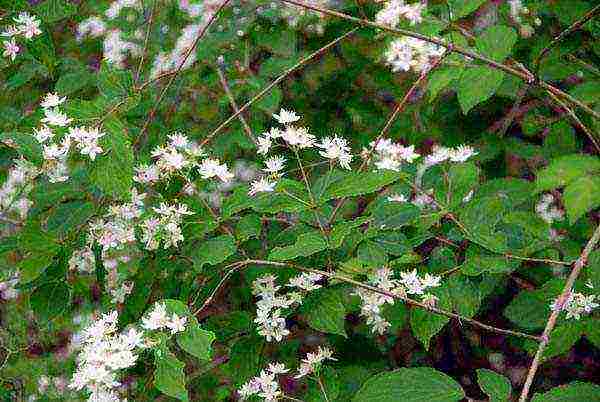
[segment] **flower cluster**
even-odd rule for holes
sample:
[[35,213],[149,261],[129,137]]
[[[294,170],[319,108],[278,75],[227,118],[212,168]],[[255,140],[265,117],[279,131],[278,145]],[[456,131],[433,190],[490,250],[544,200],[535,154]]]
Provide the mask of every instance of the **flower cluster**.
[[138,355],[135,353],[146,345],[142,332],[132,328],[125,332],[118,333],[117,323],[118,319],[117,312],[113,312],[104,315],[85,329],[82,334],[82,349],[78,356],[78,364],[69,387],[76,390],[86,389],[90,394],[88,401],[109,401],[113,402],[121,401],[115,389],[121,384],[117,380],[117,372],[132,366],[136,363]]
[[3,43],[4,48],[3,57],[7,57],[14,61],[19,53],[20,49],[17,39],[20,37],[30,40],[34,37],[40,35],[42,32],[40,28],[40,20],[26,12],[22,12],[12,20],[16,23],[7,27],[8,28],[0,34],[0,36],[7,38]]
[[165,203],[161,203],[159,207],[154,207],[153,210],[157,215],[146,218],[141,224],[142,232],[141,241],[144,243],[147,250],[154,250],[158,248],[161,241],[163,242],[163,248],[175,247],[184,240],[180,226],[183,216],[190,215],[194,212],[189,211],[186,204],[173,205],[169,205]]
[[165,328],[169,329],[170,333],[173,335],[177,333],[185,331],[185,325],[187,321],[187,317],[178,315],[174,313],[169,316],[165,303],[157,303],[147,317],[142,318],[142,327],[148,330],[160,330]]
[[[254,395],[258,396],[266,402],[273,402],[278,400],[284,396],[277,380],[278,375],[290,372],[283,363],[270,363],[267,368],[262,370],[258,376],[254,377],[240,387],[237,392],[241,399],[245,400]],[[322,365],[324,361],[329,360],[335,361],[332,350],[326,347],[319,346],[317,352],[309,352],[302,361],[294,378],[298,379],[317,372]]]
[[258,324],[258,333],[266,338],[269,342],[273,340],[280,341],[290,333],[286,326],[285,319],[283,316],[283,309],[288,308],[294,305],[302,303],[303,293],[317,289],[322,286],[316,283],[321,280],[322,276],[316,273],[302,273],[295,277],[291,278],[286,286],[292,288],[296,288],[301,292],[293,291],[283,294],[276,294],[282,288],[275,283],[276,277],[272,275],[267,275],[256,279],[253,283],[253,294],[258,297],[257,306],[257,316],[254,321]]
[[384,8],[377,13],[376,18],[377,23],[391,27],[396,28],[400,22],[401,18],[407,19],[411,25],[415,25],[421,23],[423,19],[422,14],[426,7],[426,5],[419,2],[411,4],[405,4],[404,0],[390,0],[385,4]]
[[22,220],[26,219],[32,201],[27,198],[32,188],[32,181],[38,173],[38,169],[32,164],[26,160],[21,158],[16,161],[14,166],[9,170],[7,179],[0,188],[0,214],[16,214]]
[[[379,170],[387,170],[400,171],[401,166],[406,163],[411,163],[421,156],[414,151],[414,147],[413,145],[406,147],[391,141],[390,139],[383,138],[378,141],[371,142],[370,147],[374,155],[374,165]],[[371,151],[364,148],[363,153],[363,157],[367,158]]]
[[432,66],[434,60],[440,58],[446,51],[444,47],[412,37],[401,37],[392,41],[384,54],[386,64],[390,65],[393,72],[412,70],[419,73],[429,70]]
[[268,367],[262,370],[258,376],[252,378],[238,389],[238,394],[242,400],[244,400],[254,395],[256,395],[267,402],[273,402],[278,400],[283,394],[279,386],[277,379],[277,375],[289,372],[283,363],[270,363]]
[[156,160],[151,164],[141,165],[135,168],[136,174],[133,181],[143,184],[152,184],[162,180],[167,179],[175,175],[182,175],[195,169],[197,169],[199,175],[204,179],[218,178],[223,182],[229,182],[234,176],[226,165],[213,158],[208,158],[200,160],[205,154],[197,143],[191,140],[186,136],[180,133],[169,134],[169,144],[156,147],[152,152],[152,157]]
[[17,298],[19,294],[19,290],[17,288],[19,281],[19,277],[18,273],[12,276],[11,278],[4,281],[0,281],[0,300],[12,300]]
[[68,168],[66,163],[71,145],[75,145],[81,155],[85,155],[93,161],[103,150],[98,144],[98,140],[106,135],[96,127],[69,127],[73,120],[60,110],[59,106],[65,102],[66,98],[49,92],[41,102],[45,117],[41,119],[42,124],[39,129],[35,129],[33,134],[36,140],[42,145],[43,155],[45,161],[44,170],[50,182],[62,182],[68,180]]
[[391,325],[382,315],[382,307],[386,304],[394,304],[394,298],[390,295],[397,295],[404,298],[408,294],[421,296],[423,302],[429,305],[435,305],[437,298],[433,295],[424,292],[429,288],[436,287],[440,285],[441,278],[427,273],[422,278],[417,274],[416,270],[400,273],[401,279],[393,279],[393,272],[388,268],[384,267],[377,270],[369,281],[369,284],[376,287],[390,294],[388,295],[361,288],[356,288],[356,294],[361,298],[361,316],[365,317],[367,324],[372,327],[372,332],[376,332],[383,335]]
[[536,204],[535,209],[536,213],[546,222],[550,224],[555,221],[559,221],[563,220],[564,216],[564,210],[561,209],[558,204],[558,199],[556,199],[554,195],[550,193],[544,193],[539,202]]
[[298,369],[298,374],[294,378],[298,379],[310,374],[318,372],[319,369],[325,360],[337,360],[331,356],[333,356],[332,350],[326,347],[318,347],[317,352],[311,352],[307,353],[306,357],[301,361],[301,365]]
[[[336,135],[332,137],[324,137],[321,141],[317,141],[316,137],[309,133],[309,128],[293,125],[302,118],[294,112],[282,108],[279,113],[272,116],[283,128],[272,127],[268,132],[264,132],[257,140],[259,154],[266,155],[279,139],[297,154],[299,150],[314,148],[320,149],[319,154],[330,161],[332,167],[336,162],[343,168],[349,170],[352,157],[347,140]],[[262,170],[267,174],[251,182],[249,194],[254,195],[261,192],[273,192],[284,168],[285,158],[277,155],[265,161],[266,167]]]
[[437,145],[433,146],[431,154],[427,155],[419,166],[416,173],[415,183],[417,187],[421,186],[422,179],[427,169],[445,162],[458,163],[464,163],[474,156],[478,154],[471,146],[461,145],[453,148]]
[[587,296],[581,293],[575,293],[571,292],[565,302],[561,306],[557,298],[550,306],[550,308],[555,311],[566,311],[566,319],[574,318],[578,321],[583,314],[589,314],[596,308],[600,306],[600,305],[594,301],[596,299],[596,295],[589,295]]

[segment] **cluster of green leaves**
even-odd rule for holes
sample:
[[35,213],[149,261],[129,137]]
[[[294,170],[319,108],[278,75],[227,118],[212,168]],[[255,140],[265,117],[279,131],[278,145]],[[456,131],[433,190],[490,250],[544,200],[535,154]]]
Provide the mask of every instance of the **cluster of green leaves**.
[[[410,270],[443,276],[443,286],[434,289],[438,308],[470,318],[504,324],[515,330],[540,333],[550,314],[549,304],[564,289],[564,278],[550,259],[567,264],[575,260],[593,231],[600,202],[600,159],[579,125],[598,133],[600,123],[584,114],[576,125],[535,86],[518,97],[526,82],[477,60],[452,54],[428,77],[426,89],[410,102],[390,127],[389,136],[426,152],[434,142],[448,146],[467,143],[477,148],[478,156],[467,163],[435,166],[427,171],[420,184],[438,201],[439,209],[421,209],[410,203],[388,202],[389,194],[413,195],[416,172],[410,167],[400,173],[329,170],[315,151],[304,154],[311,194],[297,171],[279,181],[276,192],[250,197],[245,183],[228,190],[218,209],[211,210],[194,196],[182,196],[183,183],[177,180],[154,189],[154,199],[185,202],[195,214],[184,222],[185,243],[178,249],[140,251],[127,270],[134,290],[119,307],[122,327],[137,322],[156,301],[166,300],[170,311],[188,317],[188,328],[171,342],[162,337],[129,373],[138,380],[130,390],[133,400],[155,400],[161,394],[180,400],[229,400],[239,386],[275,359],[292,368],[315,343],[330,343],[337,359],[321,371],[328,401],[459,401],[467,395],[503,402],[516,393],[508,379],[482,363],[491,352],[535,354],[537,342],[505,337],[506,349],[488,341],[491,333],[457,326],[447,317],[398,302],[382,311],[392,327],[386,336],[376,337],[358,317],[359,305],[352,285],[335,280],[307,295],[302,305],[287,316],[294,336],[272,345],[257,336],[251,282],[270,272],[282,282],[296,274],[293,263],[364,283],[378,267],[389,266],[397,273]],[[74,356],[60,361],[65,336],[80,329],[72,318],[113,307],[104,291],[107,275],[99,257],[94,275],[78,275],[68,271],[69,256],[84,244],[87,223],[104,215],[111,204],[128,199],[135,166],[150,161],[150,151],[177,130],[200,142],[233,112],[215,68],[223,68],[233,96],[241,105],[297,61],[354,27],[351,22],[308,14],[298,27],[321,21],[327,27],[321,37],[284,24],[280,10],[263,1],[234,3],[223,12],[195,50],[199,61],[177,76],[145,132],[141,133],[162,90],[159,82],[144,86],[154,55],[174,44],[180,28],[190,22],[173,2],[160,2],[149,37],[146,61],[138,78],[138,59],[121,70],[96,61],[102,56],[101,40],[75,40],[75,24],[106,9],[108,1],[74,3],[64,0],[45,0],[32,7],[25,1],[0,0],[8,18],[25,9],[41,18],[43,34],[27,45],[13,64],[0,58],[0,147],[1,183],[15,159],[22,157],[40,167],[43,163],[41,147],[30,134],[41,118],[36,105],[48,90],[69,96],[66,112],[81,124],[103,124],[102,153],[94,162],[75,161],[69,182],[53,184],[38,178],[29,196],[33,203],[26,220],[17,226],[1,221],[0,281],[8,281],[18,272],[19,299],[1,303],[2,395],[35,394],[40,375],[69,376],[74,367]],[[339,133],[349,140],[356,154],[377,136],[389,115],[391,102],[399,102],[416,78],[412,73],[393,73],[380,60],[391,35],[365,27],[301,68],[252,105],[245,119],[255,135],[272,125],[271,114],[282,106],[296,110],[317,137]],[[443,38],[502,64],[530,66],[552,38],[592,8],[593,0],[525,1],[543,23],[531,37],[522,37],[518,25],[508,18],[508,5],[482,0],[431,1],[424,23],[406,29]],[[541,65],[540,78],[554,83],[594,110],[599,111],[600,24],[593,20],[553,48]],[[560,318],[544,354],[545,364],[561,365],[560,357],[583,345],[593,357],[600,353],[600,318],[596,312],[577,321]],[[599,387],[580,377],[546,377],[533,402],[598,401]],[[229,163],[240,159],[257,165],[261,162],[241,123],[236,120],[209,144],[210,151]],[[569,219],[550,225],[534,213],[540,194],[550,190],[559,196]],[[595,250],[574,289],[600,288],[600,252]],[[116,22],[128,34],[145,25],[154,1],[143,1],[143,12]],[[373,20],[379,5],[340,1],[339,11]],[[457,341],[473,354],[471,366],[444,368]],[[307,401],[325,400],[314,383],[305,389],[290,379],[292,395]],[[290,264],[284,268],[252,263],[231,272],[231,264],[248,258]],[[507,117],[515,102],[521,104],[514,116]],[[49,394],[48,400],[64,400],[65,395]],[[491,13],[491,22],[482,22],[486,12]],[[194,315],[207,299],[212,302]],[[561,234],[551,239],[550,228]]]

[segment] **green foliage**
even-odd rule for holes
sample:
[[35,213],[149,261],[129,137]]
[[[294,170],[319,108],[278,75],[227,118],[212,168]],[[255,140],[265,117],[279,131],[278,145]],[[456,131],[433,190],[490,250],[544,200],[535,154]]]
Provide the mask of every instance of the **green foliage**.
[[511,384],[509,380],[503,376],[493,371],[486,369],[478,369],[477,371],[478,381],[481,387],[490,398],[490,402],[503,402],[509,400],[511,392]]
[[384,402],[389,401],[402,400],[410,402],[425,401],[445,402],[458,401],[464,397],[464,393],[461,388],[453,379],[442,373],[433,369],[425,367],[417,368],[403,368],[390,372],[381,373],[367,380],[353,398],[353,402],[372,401]]

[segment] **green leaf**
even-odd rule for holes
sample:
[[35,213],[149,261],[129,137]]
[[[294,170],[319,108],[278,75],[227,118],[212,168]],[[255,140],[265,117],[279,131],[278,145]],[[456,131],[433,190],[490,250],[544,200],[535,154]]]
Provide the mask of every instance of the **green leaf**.
[[345,329],[345,323],[346,309],[344,301],[345,291],[343,288],[321,288],[310,293],[302,305],[302,311],[305,311],[307,321],[310,327],[320,332],[335,334],[347,337]]
[[447,283],[449,292],[453,306],[453,310],[460,314],[469,318],[473,317],[478,311],[481,305],[481,296],[477,284],[465,276],[455,274],[450,277]]
[[133,151],[127,133],[125,126],[115,117],[109,117],[104,122],[103,127],[106,135],[101,138],[101,146],[104,151],[103,156],[98,156],[93,164],[90,176],[93,183],[97,185],[105,194],[116,198],[125,199],[130,196],[130,190],[133,183],[133,166],[134,160]]
[[18,263],[19,273],[19,283],[24,284],[31,282],[38,278],[54,260],[54,254],[42,253],[32,253]]
[[483,248],[475,245],[470,245],[466,251],[465,260],[461,267],[461,272],[466,275],[470,275],[475,276],[487,272],[494,274],[509,273],[515,270],[519,266],[519,262],[515,259],[511,259],[495,254],[489,252]]
[[588,212],[600,206],[600,176],[586,176],[579,178],[572,182],[564,189],[563,200],[570,223],[573,224],[580,218]]
[[536,182],[536,192],[540,192],[566,186],[578,178],[588,174],[592,174],[600,172],[600,159],[594,156],[578,154],[573,154],[556,158],[545,168],[537,173]]
[[69,95],[74,93],[83,88],[91,85],[94,83],[93,79],[93,75],[86,71],[81,71],[77,72],[73,72],[67,73],[61,76],[58,80],[55,85],[55,91],[62,95]]
[[[411,309],[410,322],[411,328],[414,335],[424,345],[426,349],[429,349],[431,338],[439,333],[445,325],[449,322],[449,318],[445,316],[434,314],[424,309],[415,307]],[[432,293],[438,297],[437,307],[446,310],[451,310],[452,307],[450,297],[446,289],[436,288]]]
[[331,180],[321,197],[320,201],[323,202],[336,198],[355,196],[362,195],[374,192],[389,184],[393,183],[401,177],[402,173],[387,171],[379,171],[377,172],[344,172]]
[[475,106],[489,99],[496,91],[500,86],[504,77],[504,72],[484,66],[478,66],[466,69],[463,73],[458,83],[457,88],[458,100],[464,114],[466,114]]
[[255,211],[263,213],[294,212],[301,212],[308,208],[307,204],[298,200],[308,200],[309,198],[304,185],[302,183],[288,179],[279,180],[274,192],[261,193],[252,198],[252,202],[251,206]]
[[36,165],[41,166],[43,160],[42,153],[42,149],[40,145],[32,134],[15,132],[0,133],[0,142],[9,141],[15,144],[15,148],[18,153],[26,159]]
[[382,229],[398,229],[414,221],[420,214],[420,209],[416,206],[410,203],[387,202],[377,206],[377,207],[373,212],[375,227]]
[[228,235],[223,235],[208,240],[202,243],[192,257],[194,261],[194,269],[197,271],[201,271],[204,265],[215,265],[224,261],[236,252],[237,248],[234,237]]
[[185,385],[184,363],[180,361],[171,353],[165,348],[159,348],[154,352],[155,360],[154,383],[155,387],[164,394],[182,401],[188,401],[188,394]]
[[34,10],[40,17],[44,22],[48,24],[52,24],[70,16],[75,14],[77,11],[77,6],[65,0],[47,0],[42,3],[36,6]]
[[396,256],[401,256],[406,254],[412,251],[412,248],[406,236],[402,232],[398,231],[386,231],[377,236],[371,239],[376,243],[384,249],[388,254]]
[[257,337],[243,337],[232,346],[230,353],[231,358],[227,364],[226,370],[230,375],[237,387],[245,382],[256,374],[260,368],[263,351],[265,347],[264,339]]
[[524,329],[533,330],[538,330],[544,327],[551,311],[549,306],[556,297],[558,297],[564,286],[564,281],[559,279],[554,279],[544,284],[541,288],[534,290],[525,290],[520,292],[511,302],[504,311],[504,315],[511,321]]
[[493,371],[486,369],[477,369],[477,375],[479,384],[483,390],[490,398],[490,402],[505,402],[509,400],[511,389],[511,383],[507,378]]
[[475,41],[476,46],[480,53],[496,61],[501,62],[512,53],[512,49],[518,38],[516,31],[512,28],[501,25],[492,25],[485,30]]
[[354,396],[351,402],[395,402],[399,401],[408,402],[455,402],[461,400],[466,395],[458,383],[444,373],[428,367],[418,367],[416,368],[403,368],[390,372],[381,373],[368,379]]
[[531,402],[600,402],[600,385],[590,383],[578,382],[572,382],[572,383],[553,388],[547,392],[535,394]]
[[85,201],[74,201],[60,204],[58,206],[49,217],[47,221],[47,229],[52,232],[56,232],[64,235],[65,234],[79,226],[84,225],[94,213],[94,206],[92,203]]
[[451,10],[452,15],[452,19],[455,20],[462,18],[470,14],[479,8],[487,0],[448,0],[448,4]]
[[260,216],[256,214],[250,214],[242,217],[235,226],[234,229],[235,235],[239,242],[243,242],[251,238],[259,236],[262,229],[262,221]]
[[212,353],[212,346],[211,346],[215,339],[215,335],[213,332],[202,329],[194,319],[186,325],[186,330],[177,335],[176,339],[179,346],[184,350],[194,356],[202,360],[210,360]]
[[432,72],[430,77],[428,81],[428,86],[429,98],[430,102],[434,101],[442,90],[446,89],[453,82],[459,79],[462,73],[462,69],[458,67],[440,67]]
[[330,233],[329,246],[332,249],[340,248],[344,240],[354,229],[362,225],[370,220],[368,217],[360,217],[352,221],[341,222],[334,225]]
[[575,131],[567,121],[561,120],[551,126],[549,133],[544,139],[544,149],[548,157],[558,157],[562,155],[569,154],[576,152],[577,148]]
[[357,252],[357,256],[358,260],[366,266],[372,268],[380,267],[386,264],[388,259],[386,249],[381,245],[375,242],[370,240],[366,240],[361,243],[358,248]]
[[293,245],[282,247],[276,247],[272,249],[269,255],[269,259],[279,261],[291,260],[300,257],[307,257],[318,252],[325,250],[327,247],[327,242],[321,233],[317,231],[300,234]]
[[50,282],[37,287],[30,296],[30,305],[36,315],[43,320],[49,320],[63,313],[69,306],[71,293],[70,288],[67,284],[58,282]]

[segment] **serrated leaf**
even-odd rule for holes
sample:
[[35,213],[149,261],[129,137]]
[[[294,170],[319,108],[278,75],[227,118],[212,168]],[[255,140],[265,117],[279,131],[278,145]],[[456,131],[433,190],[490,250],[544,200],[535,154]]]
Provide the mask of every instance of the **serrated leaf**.
[[188,394],[185,385],[184,363],[180,361],[164,347],[159,349],[155,350],[154,386],[164,394],[182,401],[188,401]]
[[535,394],[531,402],[600,402],[600,385],[590,383],[578,382],[573,382],[571,383],[553,388],[547,392]]
[[600,206],[600,176],[583,176],[567,185],[564,191],[563,200],[570,223],[573,224],[580,218],[588,212]]
[[0,133],[0,141],[7,143],[14,143],[16,151],[26,159],[36,165],[41,166],[43,160],[42,153],[42,149],[40,145],[32,134],[15,132]]
[[[429,349],[431,338],[439,333],[445,325],[449,322],[449,318],[445,316],[434,314],[424,309],[415,307],[411,309],[410,320],[411,329],[415,337],[424,345],[426,349]],[[438,298],[437,307],[446,310],[451,310],[452,307],[450,297],[448,291],[445,289],[436,288],[431,292]]]
[[344,240],[354,229],[360,226],[369,221],[369,217],[361,217],[352,221],[342,222],[335,224],[331,230],[330,234],[329,243],[329,247],[333,249],[341,247]]
[[512,322],[521,327],[530,330],[538,330],[544,327],[551,312],[549,305],[560,293],[564,285],[564,281],[559,279],[554,279],[544,284],[541,288],[534,290],[525,290],[520,292],[511,302],[504,311],[504,315]]
[[305,311],[307,321],[311,328],[321,332],[335,334],[347,337],[344,326],[345,323],[346,309],[344,302],[344,289],[338,288],[322,288],[312,292],[303,303],[302,309]]
[[260,216],[256,214],[250,214],[242,217],[235,226],[234,229],[236,238],[241,242],[245,241],[253,237],[258,237],[262,229],[262,221]]
[[410,203],[387,202],[379,205],[373,210],[374,226],[381,229],[399,229],[402,227],[411,223],[420,215],[421,211],[418,207]]
[[293,245],[273,248],[269,255],[269,259],[273,260],[282,261],[291,260],[300,257],[307,257],[318,252],[325,250],[327,247],[327,242],[321,233],[317,231],[300,234]]
[[133,183],[133,166],[134,160],[133,151],[125,127],[119,120],[114,117],[109,117],[104,122],[103,127],[106,134],[100,141],[104,154],[97,157],[93,165],[90,175],[91,180],[95,184],[106,194],[115,198],[126,199],[130,194],[130,190]]
[[323,202],[336,198],[355,196],[367,194],[374,192],[389,184],[393,183],[401,177],[402,173],[387,171],[379,171],[377,172],[344,172],[331,181],[323,193],[320,201]]
[[477,375],[479,384],[483,390],[490,398],[490,402],[505,402],[509,400],[511,389],[511,383],[507,378],[491,370],[485,369],[477,369]]
[[465,70],[462,75],[458,83],[457,89],[458,100],[464,115],[466,114],[475,106],[491,98],[500,86],[504,78],[504,73],[498,70],[483,66],[477,66]]
[[476,46],[480,53],[496,61],[501,62],[511,54],[512,49],[518,38],[516,31],[512,28],[501,25],[492,25],[485,30],[481,35],[476,38],[475,42]]
[[201,243],[192,257],[194,261],[194,268],[198,271],[202,269],[204,265],[215,265],[224,261],[236,252],[237,248],[234,238],[228,234],[207,240]]
[[458,383],[444,373],[428,367],[419,367],[417,368],[403,368],[390,372],[385,372],[374,376],[367,380],[354,396],[351,402],[394,402],[398,401],[409,402],[455,402],[461,400],[466,395]]
[[363,265],[371,268],[380,267],[386,264],[388,259],[386,249],[379,244],[371,240],[367,240],[362,242],[359,246],[357,250],[357,258]]
[[67,284],[58,282],[52,282],[41,285],[34,290],[30,297],[30,304],[32,309],[39,318],[46,321],[51,319],[61,314],[69,307],[70,299],[70,288]]
[[455,20],[462,18],[470,14],[479,8],[487,0],[448,0],[448,4],[451,10],[452,15],[452,19]]
[[589,155],[576,154],[559,157],[553,160],[548,166],[537,173],[536,182],[536,192],[540,192],[566,186],[578,178],[588,174],[594,174],[600,172],[600,159]]
[[216,338],[213,332],[202,329],[194,319],[186,325],[186,329],[181,333],[177,334],[176,340],[178,344],[183,350],[200,359],[205,360],[210,360],[212,353],[212,344]]
[[89,218],[93,215],[95,207],[92,203],[85,201],[74,201],[70,202],[59,204],[55,210],[49,216],[46,226],[49,231],[58,233],[63,235],[68,233],[71,230],[86,223]]

